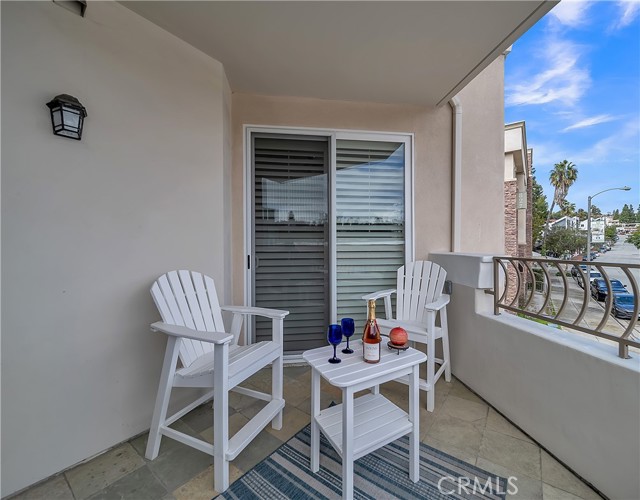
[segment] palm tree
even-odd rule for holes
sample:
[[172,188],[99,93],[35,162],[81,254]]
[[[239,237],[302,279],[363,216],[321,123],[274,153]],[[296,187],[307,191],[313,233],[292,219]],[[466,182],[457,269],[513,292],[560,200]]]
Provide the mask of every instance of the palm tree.
[[544,229],[543,242],[542,246],[544,251],[545,249],[546,237],[548,232],[549,222],[551,216],[555,205],[562,206],[571,185],[577,180],[578,172],[577,168],[573,163],[566,160],[563,161],[554,165],[554,168],[551,172],[549,178],[551,184],[555,190],[551,206],[547,216],[547,220]]
[[572,217],[576,216],[576,206],[574,203],[570,203],[565,199],[560,205],[560,211],[563,216]]

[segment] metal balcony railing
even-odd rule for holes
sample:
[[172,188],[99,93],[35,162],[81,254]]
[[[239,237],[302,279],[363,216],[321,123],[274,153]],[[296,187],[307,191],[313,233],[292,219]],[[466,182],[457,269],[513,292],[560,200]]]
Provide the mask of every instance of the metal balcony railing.
[[[638,323],[640,308],[640,296],[639,289],[640,265],[619,263],[591,262],[585,270],[586,262],[539,258],[493,257],[494,291],[494,312],[497,316],[503,310],[543,323],[588,334],[617,344],[619,357],[629,358],[629,346],[640,351],[640,329]],[[630,314],[619,307],[615,308],[613,298],[617,293],[612,284],[612,280],[618,280],[625,286],[627,293],[634,295],[633,308]],[[601,280],[600,292],[589,283],[597,279]]]

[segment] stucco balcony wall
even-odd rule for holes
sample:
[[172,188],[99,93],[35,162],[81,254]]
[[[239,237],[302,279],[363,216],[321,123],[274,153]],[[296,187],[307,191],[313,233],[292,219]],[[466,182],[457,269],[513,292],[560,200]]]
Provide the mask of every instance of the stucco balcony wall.
[[620,499],[640,498],[640,412],[640,359],[636,356],[625,361],[617,356],[617,349],[505,313],[497,316],[493,314],[493,297],[483,290],[492,287],[491,259],[484,255],[432,253],[430,258],[450,271],[448,276],[453,282],[453,292],[449,307],[451,355],[453,374],[461,380],[575,472],[608,497]]

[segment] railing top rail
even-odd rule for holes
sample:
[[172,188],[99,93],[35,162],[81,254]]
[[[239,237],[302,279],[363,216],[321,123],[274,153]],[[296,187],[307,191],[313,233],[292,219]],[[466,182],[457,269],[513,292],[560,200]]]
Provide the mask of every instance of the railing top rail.
[[582,260],[568,260],[545,257],[522,257],[500,256],[494,256],[493,261],[508,260],[526,262],[545,262],[553,264],[555,263],[569,265],[588,265],[593,266],[597,264],[608,267],[618,267],[634,269],[640,269],[640,264],[627,263],[611,262],[599,260],[584,261]]

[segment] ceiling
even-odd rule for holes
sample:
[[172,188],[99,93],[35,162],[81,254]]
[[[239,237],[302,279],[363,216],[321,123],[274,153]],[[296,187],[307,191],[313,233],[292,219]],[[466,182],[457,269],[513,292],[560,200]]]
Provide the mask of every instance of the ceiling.
[[511,1],[415,1],[411,2],[327,1],[121,1],[122,4],[222,63],[234,92],[376,102],[418,104],[432,106],[443,105],[558,2],[515,0]]

